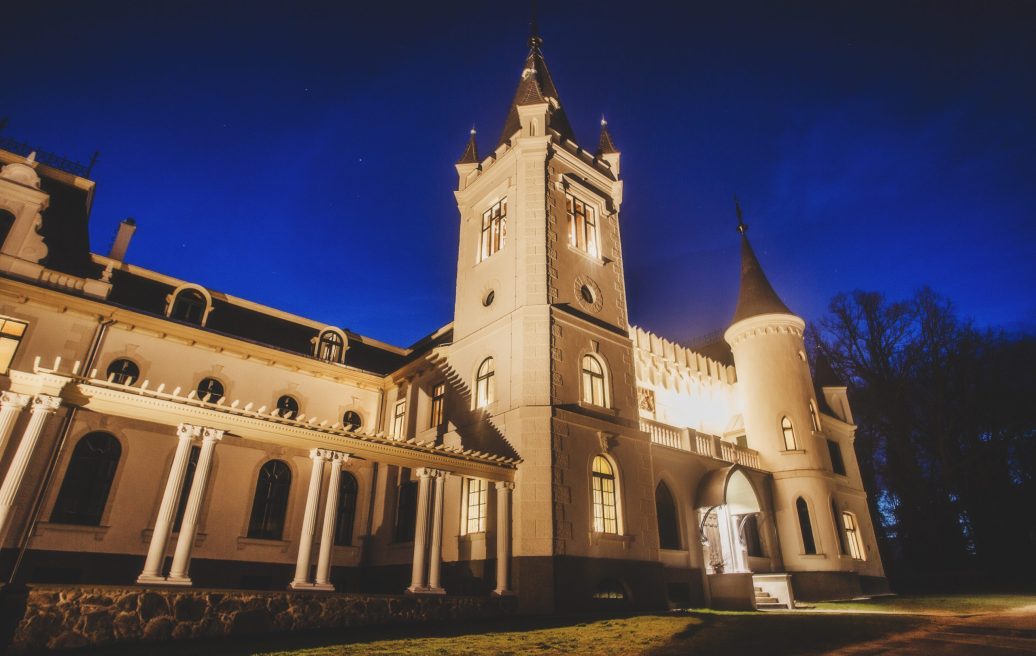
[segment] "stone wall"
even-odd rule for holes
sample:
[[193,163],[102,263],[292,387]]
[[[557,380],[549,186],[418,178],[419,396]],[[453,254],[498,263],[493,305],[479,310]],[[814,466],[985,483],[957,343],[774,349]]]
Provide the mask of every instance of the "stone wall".
[[350,594],[92,586],[30,585],[24,614],[14,634],[11,647],[12,652],[67,648],[128,642],[173,640],[399,623],[486,618],[514,613],[514,598],[443,596],[399,596]]

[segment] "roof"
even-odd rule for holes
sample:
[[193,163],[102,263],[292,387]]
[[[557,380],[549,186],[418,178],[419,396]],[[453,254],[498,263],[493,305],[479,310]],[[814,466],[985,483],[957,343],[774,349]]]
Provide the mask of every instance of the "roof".
[[519,106],[548,102],[551,106],[548,110],[548,126],[567,139],[575,141],[574,132],[561,105],[559,95],[549,72],[540,48],[541,40],[534,36],[530,41],[530,50],[524,63],[522,73],[497,146],[507,142],[521,127],[518,111]]
[[474,128],[472,128],[469,139],[463,152],[457,163],[458,164],[476,164],[479,162],[476,138],[476,132]]
[[607,121],[602,118],[601,123],[601,130],[599,139],[599,143],[596,155],[611,154],[619,152],[616,148],[607,127]]
[[747,318],[767,314],[793,314],[779,297],[768,280],[747,238],[746,232],[742,228],[740,288],[737,304],[732,323],[736,323]]

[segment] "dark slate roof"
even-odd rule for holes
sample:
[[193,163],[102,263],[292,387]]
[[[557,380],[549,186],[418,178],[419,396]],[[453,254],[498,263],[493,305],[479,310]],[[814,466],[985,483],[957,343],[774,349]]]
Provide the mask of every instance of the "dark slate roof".
[[539,39],[533,38],[530,43],[531,48],[524,64],[521,78],[508,112],[498,145],[506,143],[521,126],[517,107],[525,105],[541,103],[552,97],[557,102],[557,106],[551,106],[549,110],[548,126],[556,131],[564,138],[575,141],[574,132],[560,103],[560,98],[549,72],[539,46]]
[[[312,357],[314,341],[320,330],[311,326],[229,302],[220,294],[213,294],[213,306],[206,323],[201,329],[303,356]],[[108,302],[144,313],[164,318],[167,296],[175,290],[174,285],[122,270],[114,270],[112,277],[112,289]],[[348,344],[344,365],[382,375],[395,371],[407,360],[406,356],[365,341],[365,337],[347,332]]]
[[813,380],[815,388],[815,393],[821,412],[836,417],[838,416],[827,402],[826,398],[822,391],[822,387],[843,387],[845,384],[834,370],[826,356],[818,350],[814,362],[814,371]]
[[601,129],[598,148],[596,154],[599,156],[603,154],[613,154],[619,152],[616,148],[607,127],[607,122],[602,118],[601,125]]
[[90,194],[88,190],[82,189],[47,173],[41,166],[37,171],[41,179],[41,190],[50,196],[49,206],[42,213],[42,225],[39,231],[48,249],[48,253],[42,264],[48,268],[79,277],[97,277],[101,269],[90,259],[88,224],[90,209]]
[[476,138],[476,132],[473,128],[470,133],[470,137],[467,143],[464,151],[456,164],[476,164],[479,162]]
[[775,313],[788,314],[793,314],[778,296],[766,276],[746,236],[742,231],[740,289],[737,304],[732,323],[756,316]]

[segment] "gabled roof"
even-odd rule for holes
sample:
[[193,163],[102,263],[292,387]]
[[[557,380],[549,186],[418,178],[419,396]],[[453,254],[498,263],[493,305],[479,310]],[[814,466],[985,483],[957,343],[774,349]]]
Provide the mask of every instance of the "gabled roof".
[[548,70],[540,48],[542,40],[534,36],[529,40],[530,50],[524,64],[520,80],[508,112],[498,145],[506,143],[521,127],[518,111],[519,106],[548,102],[551,106],[548,110],[548,126],[565,138],[575,142],[574,133],[561,105],[559,95]]

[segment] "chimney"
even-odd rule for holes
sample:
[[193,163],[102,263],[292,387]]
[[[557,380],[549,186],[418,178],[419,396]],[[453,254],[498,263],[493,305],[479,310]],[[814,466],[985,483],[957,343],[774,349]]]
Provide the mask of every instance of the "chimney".
[[131,217],[125,219],[120,223],[108,256],[111,259],[121,262],[124,260],[127,251],[132,237],[136,229],[135,220]]

